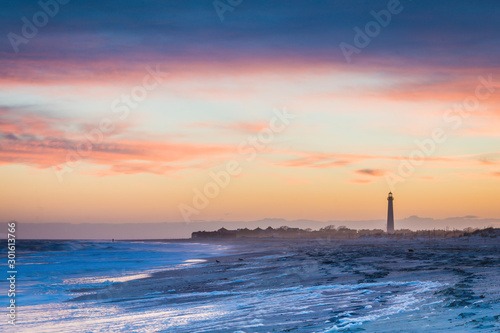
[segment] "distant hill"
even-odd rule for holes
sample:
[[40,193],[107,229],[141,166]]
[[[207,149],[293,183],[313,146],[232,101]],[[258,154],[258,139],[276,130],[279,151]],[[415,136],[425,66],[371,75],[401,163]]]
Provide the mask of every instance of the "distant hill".
[[[221,228],[232,229],[246,228],[251,229],[271,227],[275,229],[284,226],[295,228],[318,230],[329,225],[342,226],[352,229],[380,229],[385,230],[385,220],[343,221],[329,221],[325,222],[309,220],[263,219],[255,221],[220,221],[194,222],[188,223],[182,222],[160,223],[84,223],[80,224],[62,223],[25,223],[20,221],[16,229],[16,237],[23,239],[147,239],[169,239],[190,238],[192,233],[198,231],[215,231]],[[500,227],[500,219],[480,219],[473,216],[459,217],[438,220],[436,219],[413,216],[395,221],[396,229],[408,229],[412,230],[427,229],[463,229],[467,227],[477,228],[494,227]],[[0,223],[0,236],[6,239],[7,222]]]

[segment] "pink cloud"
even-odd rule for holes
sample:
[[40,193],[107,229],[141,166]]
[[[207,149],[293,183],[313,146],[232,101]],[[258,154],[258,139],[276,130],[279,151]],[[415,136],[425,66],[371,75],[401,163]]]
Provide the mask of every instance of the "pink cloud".
[[[68,120],[52,118],[29,113],[19,110],[4,109],[0,109],[3,118],[0,124],[0,164],[25,164],[40,168],[47,168],[63,164],[69,161],[81,161],[89,164],[109,166],[109,170],[101,174],[128,174],[140,172],[146,172],[158,174],[192,167],[198,163],[200,159],[209,159],[220,158],[233,154],[235,150],[234,146],[204,144],[200,143],[185,143],[141,140],[134,140],[123,138],[118,139],[114,134],[120,133],[129,127],[124,127],[104,137],[102,142],[91,142],[84,134],[71,133],[60,128]],[[91,129],[83,125],[82,129]]]
[[284,162],[279,163],[280,166],[289,167],[312,168],[326,168],[339,167],[347,165],[357,160],[358,156],[356,155],[334,154],[317,153],[299,152],[288,152],[298,157],[288,160]]
[[231,123],[209,122],[198,122],[191,125],[195,127],[206,128],[212,128],[230,130],[239,132],[250,133],[255,133],[261,131],[269,126],[269,122],[262,121],[258,122],[237,122]]
[[[10,108],[0,107],[0,133],[9,134],[9,133],[15,136],[33,135],[34,134],[47,137],[54,136],[54,137],[64,135],[64,130],[60,129],[64,126],[65,121],[35,113],[26,113],[22,110],[14,108]],[[75,121],[75,119],[66,119],[66,121],[70,123]]]

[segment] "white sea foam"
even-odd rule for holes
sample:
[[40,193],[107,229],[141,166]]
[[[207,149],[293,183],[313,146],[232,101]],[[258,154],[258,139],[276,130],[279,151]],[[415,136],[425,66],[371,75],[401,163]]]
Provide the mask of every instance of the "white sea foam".
[[[325,265],[303,266],[312,279],[300,277],[304,258],[281,260],[283,254],[239,261],[222,260],[218,263],[209,263],[202,259],[202,254],[223,255],[219,248],[200,244],[187,246],[176,244],[142,242],[117,244],[108,242],[103,246],[78,246],[78,255],[65,250],[46,257],[33,252],[33,257],[25,256],[26,263],[41,261],[39,265],[25,265],[23,284],[19,298],[19,321],[15,332],[119,332],[123,331],[146,332],[168,331],[181,333],[202,332],[261,332],[289,330],[300,332],[337,332],[356,328],[369,329],[371,325],[384,323],[397,317],[425,321],[427,316],[433,320],[444,312],[435,311],[449,302],[434,294],[457,282],[444,279],[427,280],[416,274],[411,281],[396,278],[412,276],[402,273],[390,274],[373,282],[358,282],[364,275],[354,275],[349,268],[333,277],[330,271],[324,271]],[[110,290],[116,290],[120,285],[115,283],[136,280],[122,285],[130,287],[105,296],[107,289],[97,290],[91,288],[111,286]],[[196,270],[159,274],[157,271],[178,269],[198,264]],[[63,302],[80,295],[92,295],[92,300]],[[470,307],[484,307],[483,300],[470,303]],[[205,272],[198,275],[190,276],[191,271]],[[48,278],[55,268],[59,273]],[[367,272],[372,273],[377,271],[370,268]],[[460,312],[451,317],[456,318]]]

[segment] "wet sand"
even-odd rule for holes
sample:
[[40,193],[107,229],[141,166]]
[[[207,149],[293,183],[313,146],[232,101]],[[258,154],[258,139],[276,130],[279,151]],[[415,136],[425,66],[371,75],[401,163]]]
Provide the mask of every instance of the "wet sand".
[[[95,301],[116,306],[127,312],[164,309],[178,311],[164,331],[181,332],[332,332],[336,331],[407,332],[435,332],[439,331],[462,332],[473,330],[496,332],[500,330],[500,240],[487,238],[467,238],[440,240],[389,240],[385,239],[331,240],[289,240],[279,239],[197,240],[198,243],[215,243],[230,246],[227,255],[209,258],[206,262],[179,269],[155,273],[150,277],[116,284],[97,290],[73,290],[77,295],[72,302]],[[189,315],[194,310],[197,316]]]

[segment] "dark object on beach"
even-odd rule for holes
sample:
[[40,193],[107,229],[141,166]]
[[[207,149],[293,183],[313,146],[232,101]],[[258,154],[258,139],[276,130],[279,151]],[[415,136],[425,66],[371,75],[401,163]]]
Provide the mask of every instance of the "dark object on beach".
[[414,250],[412,249],[408,249],[409,252],[414,252]]
[[241,258],[237,259],[240,261],[243,261],[243,259]]
[[220,261],[218,260],[216,260],[216,263],[220,263]]

